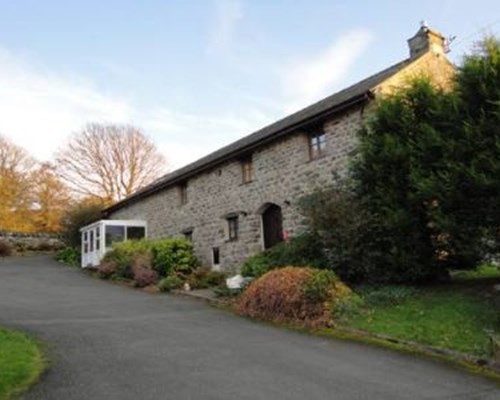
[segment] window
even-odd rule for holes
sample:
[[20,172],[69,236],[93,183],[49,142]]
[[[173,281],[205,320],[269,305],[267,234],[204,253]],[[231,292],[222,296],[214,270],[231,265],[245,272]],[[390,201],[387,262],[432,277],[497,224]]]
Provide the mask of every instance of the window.
[[188,200],[187,193],[187,183],[181,183],[179,187],[179,192],[180,204],[183,205],[187,204]]
[[86,230],[83,234],[83,240],[84,244],[83,248],[84,247],[83,251],[85,254],[88,253],[88,233]]
[[127,240],[139,240],[145,238],[145,227],[130,226],[126,228],[127,230]]
[[229,241],[236,241],[238,238],[238,217],[237,216],[233,217],[227,218],[228,226],[228,231]]
[[95,249],[98,250],[100,249],[100,226],[96,227],[96,236]]
[[246,159],[241,162],[242,170],[242,179],[243,183],[248,183],[253,181],[254,179],[254,174],[253,163],[251,158],[247,159]]
[[123,226],[118,226],[106,225],[105,228],[105,240],[106,248],[110,248],[114,242],[124,241],[125,237],[125,227]]
[[94,251],[94,230],[90,230],[89,241],[90,245],[89,246],[89,251],[92,252]]
[[219,249],[218,247],[214,247],[213,249],[212,247],[212,257],[213,265],[216,266],[220,264],[220,254]]
[[309,135],[309,151],[310,159],[315,159],[320,157],[325,154],[326,144],[326,137],[325,133],[321,129],[321,131],[313,133],[314,134]]
[[188,230],[183,232],[184,238],[189,241],[192,241],[193,239],[193,230]]

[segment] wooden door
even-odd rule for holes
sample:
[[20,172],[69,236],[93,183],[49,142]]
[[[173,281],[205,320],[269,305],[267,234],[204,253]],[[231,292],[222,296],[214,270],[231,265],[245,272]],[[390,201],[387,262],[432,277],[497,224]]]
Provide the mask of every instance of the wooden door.
[[271,204],[264,212],[262,215],[263,226],[264,248],[267,249],[283,241],[283,236],[282,215],[281,208],[275,204]]

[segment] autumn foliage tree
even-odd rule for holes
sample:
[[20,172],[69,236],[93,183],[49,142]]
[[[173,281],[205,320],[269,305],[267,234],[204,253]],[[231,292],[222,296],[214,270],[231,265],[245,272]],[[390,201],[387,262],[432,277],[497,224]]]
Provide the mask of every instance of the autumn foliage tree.
[[158,178],[165,172],[166,161],[155,145],[141,130],[129,125],[106,125],[93,123],[88,125],[81,131],[73,135],[65,146],[56,155],[57,167],[61,176],[77,194],[101,199],[105,204],[110,204],[124,198]]
[[35,160],[22,148],[18,146],[9,139],[1,135],[0,137],[0,230],[19,231],[28,231],[32,229],[31,222],[31,211],[33,202],[32,183]]
[[70,203],[70,195],[67,187],[58,177],[54,166],[48,163],[42,163],[35,171],[33,179],[33,194],[34,202],[33,223],[37,231],[52,233],[59,232],[62,227],[62,219]]
[[34,232],[55,233],[60,231],[62,217],[71,200],[67,188],[59,178],[54,167],[48,163],[38,163],[28,152],[5,137],[0,135],[0,230],[6,231],[27,233]]

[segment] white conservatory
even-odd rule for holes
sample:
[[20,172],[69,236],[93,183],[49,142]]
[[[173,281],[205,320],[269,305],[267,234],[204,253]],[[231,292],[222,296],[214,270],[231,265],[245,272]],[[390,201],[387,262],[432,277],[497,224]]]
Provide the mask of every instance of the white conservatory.
[[81,268],[94,267],[98,265],[104,256],[111,248],[113,243],[126,240],[142,239],[147,237],[147,225],[145,221],[133,220],[100,220],[84,227],[80,229],[81,235]]

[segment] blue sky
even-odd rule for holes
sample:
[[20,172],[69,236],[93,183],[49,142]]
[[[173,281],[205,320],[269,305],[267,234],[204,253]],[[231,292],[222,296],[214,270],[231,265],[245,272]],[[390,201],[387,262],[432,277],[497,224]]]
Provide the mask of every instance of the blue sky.
[[55,150],[87,122],[131,123],[141,128],[152,137],[169,160],[172,169],[188,163],[269,123],[407,57],[408,52],[406,40],[417,31],[421,19],[447,36],[457,36],[449,57],[455,62],[484,34],[498,34],[500,29],[500,2],[483,0],[471,1],[335,1],[268,0],[114,1],[0,0],[0,132],[26,148],[41,160],[50,159]]

